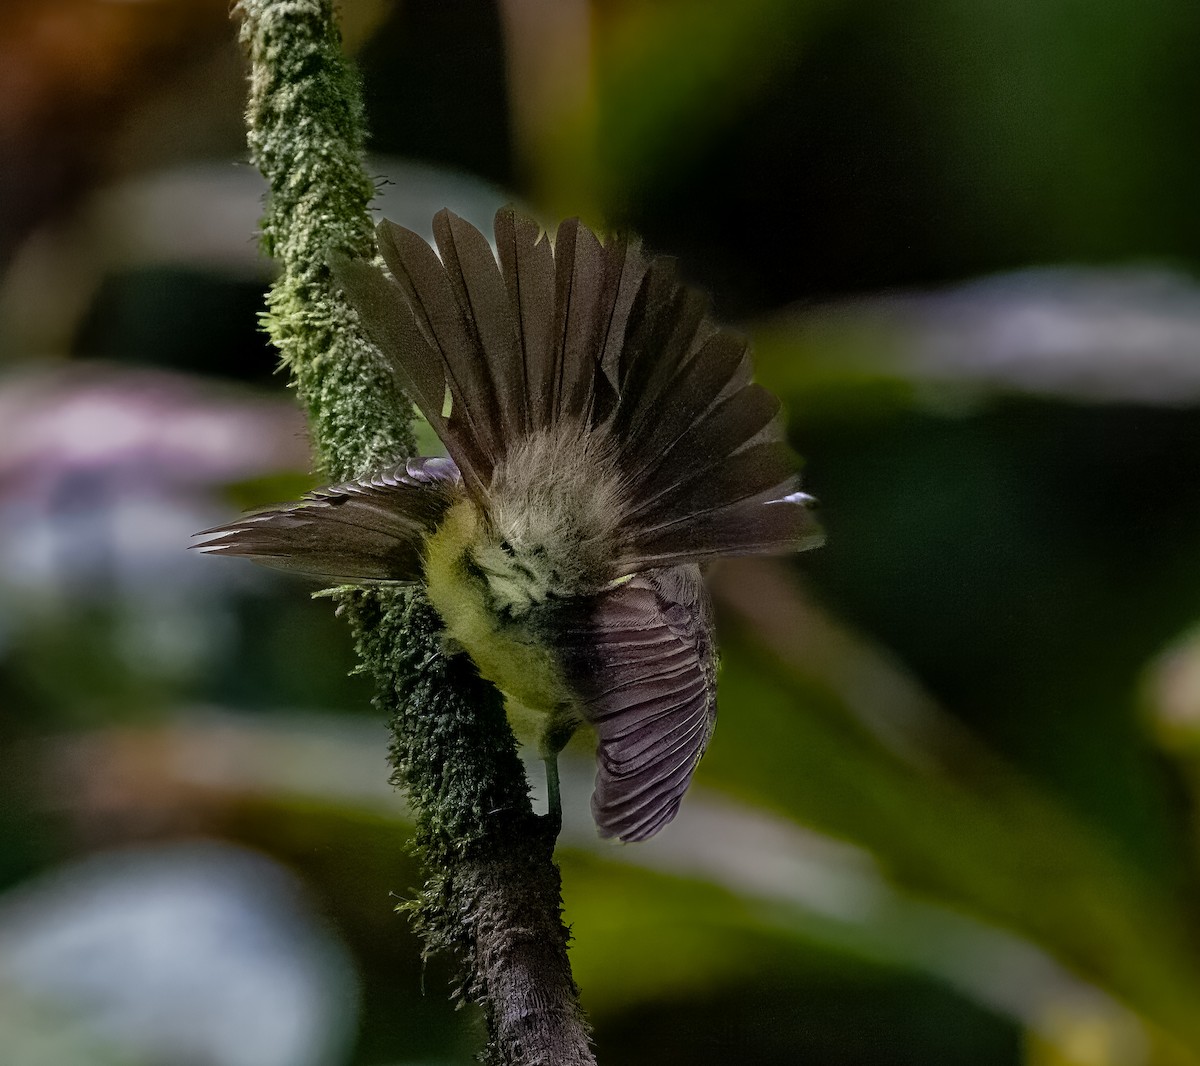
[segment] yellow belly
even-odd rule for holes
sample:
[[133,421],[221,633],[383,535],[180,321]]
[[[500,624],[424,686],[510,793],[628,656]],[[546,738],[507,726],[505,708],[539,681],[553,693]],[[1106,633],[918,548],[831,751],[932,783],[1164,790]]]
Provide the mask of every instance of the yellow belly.
[[483,677],[492,682],[510,699],[539,714],[561,717],[568,712],[573,702],[554,654],[518,624],[504,623],[489,609],[486,585],[468,573],[464,566],[464,552],[480,534],[480,517],[475,505],[466,499],[452,505],[441,524],[426,544],[425,560],[428,597],[446,625],[448,634],[467,650]]

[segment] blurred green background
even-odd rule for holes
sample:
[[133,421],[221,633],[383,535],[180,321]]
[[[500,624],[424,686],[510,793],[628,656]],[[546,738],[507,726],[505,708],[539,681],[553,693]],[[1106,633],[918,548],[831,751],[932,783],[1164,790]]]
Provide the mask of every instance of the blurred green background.
[[[975,3],[847,0],[342,0],[347,46],[362,68],[380,212],[422,231],[445,205],[485,227],[499,204],[638,230],[755,340],[760,380],[781,394],[830,543],[798,560],[721,563],[711,574],[723,644],[720,727],[680,817],[652,843],[620,848],[597,841],[586,809],[592,767],[585,749],[565,767],[564,891],[576,970],[602,1062],[1184,1066],[1200,1063],[1200,876],[1195,818],[1200,762],[1200,145],[1200,9],[1182,0]],[[306,583],[185,553],[192,532],[315,484],[304,428],[255,319],[271,272],[253,245],[262,187],[242,147],[243,66],[224,4],[206,0],[10,0],[0,10],[0,1045],[13,1066],[390,1066],[471,1062],[483,1023],[449,1004],[445,963],[421,964],[418,943],[392,909],[418,885],[402,798],[387,785],[386,739],[339,623]]]

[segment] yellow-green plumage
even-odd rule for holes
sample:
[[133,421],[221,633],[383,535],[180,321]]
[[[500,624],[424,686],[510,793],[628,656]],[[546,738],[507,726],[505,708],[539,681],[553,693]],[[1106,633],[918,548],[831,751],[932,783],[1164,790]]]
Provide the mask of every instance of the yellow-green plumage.
[[488,583],[473,573],[468,565],[469,553],[484,540],[484,520],[477,507],[466,498],[450,506],[445,518],[425,543],[425,578],[428,597],[446,624],[448,635],[469,653],[481,675],[494,683],[508,698],[530,710],[555,720],[572,715],[573,697],[563,677],[557,655],[518,621],[504,619],[495,611]]

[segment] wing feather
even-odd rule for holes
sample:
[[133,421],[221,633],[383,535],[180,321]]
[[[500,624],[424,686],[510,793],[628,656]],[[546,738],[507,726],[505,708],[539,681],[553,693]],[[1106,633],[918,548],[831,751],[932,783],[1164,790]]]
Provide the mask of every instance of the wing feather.
[[203,553],[245,557],[273,567],[351,583],[408,583],[422,579],[422,550],[426,537],[438,526],[451,502],[461,493],[462,483],[457,467],[447,458],[412,459],[372,478],[336,485],[309,493],[298,503],[251,513],[236,521],[196,535],[211,538],[194,546]]
[[715,719],[715,660],[707,595],[697,567],[681,567],[669,572],[639,575],[590,603],[585,619],[558,627],[558,637],[569,682],[580,696],[582,714],[598,734],[597,773],[592,809],[601,834],[627,841],[646,839],[673,818],[711,735]]

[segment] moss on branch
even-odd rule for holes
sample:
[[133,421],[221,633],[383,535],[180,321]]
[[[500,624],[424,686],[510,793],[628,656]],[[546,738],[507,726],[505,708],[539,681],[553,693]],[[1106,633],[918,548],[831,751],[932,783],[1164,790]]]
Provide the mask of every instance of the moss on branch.
[[326,261],[332,251],[369,258],[375,254],[375,238],[368,210],[375,186],[363,169],[364,121],[356,74],[341,56],[339,34],[329,4],[311,0],[241,0],[233,10],[241,19],[241,38],[252,64],[246,126],[252,158],[267,179],[269,190],[260,232],[263,251],[277,262],[281,274],[268,295],[264,324],[293,379],[308,413],[314,442],[327,472],[336,480],[360,475],[414,449],[410,409],[375,353],[357,329],[355,312],[335,293]]
[[[490,1038],[484,1060],[497,1064],[564,1066],[594,1063],[567,958],[558,873],[551,856],[553,843],[530,807],[526,777],[496,689],[480,679],[467,658],[443,655],[440,621],[419,591],[358,590],[338,594],[339,610],[351,624],[364,671],[376,680],[378,705],[391,720],[395,781],[407,789],[417,826],[415,844],[429,877],[420,897],[407,907],[430,952],[450,950],[462,964],[461,993],[484,1007]],[[335,480],[360,475],[415,452],[410,406],[358,328],[355,314],[335,291],[325,262],[332,251],[371,257],[376,251],[368,207],[375,187],[363,168],[363,113],[356,75],[343,58],[331,0],[240,0],[235,7],[252,73],[247,116],[250,153],[270,184],[262,228],[263,247],[281,272],[268,297],[264,323],[308,411],[314,443],[327,473]]]

